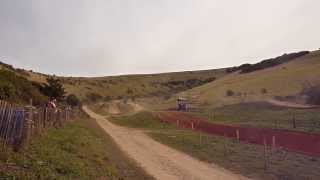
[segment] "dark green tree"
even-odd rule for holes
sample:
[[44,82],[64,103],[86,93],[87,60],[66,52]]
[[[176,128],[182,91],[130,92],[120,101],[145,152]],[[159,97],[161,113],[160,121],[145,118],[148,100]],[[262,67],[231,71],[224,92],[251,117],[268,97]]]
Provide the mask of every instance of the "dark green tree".
[[58,100],[63,100],[65,96],[66,93],[64,88],[60,80],[56,78],[52,77],[48,77],[47,80],[47,84],[44,84],[42,88],[41,87],[42,93],[51,98],[54,98]]

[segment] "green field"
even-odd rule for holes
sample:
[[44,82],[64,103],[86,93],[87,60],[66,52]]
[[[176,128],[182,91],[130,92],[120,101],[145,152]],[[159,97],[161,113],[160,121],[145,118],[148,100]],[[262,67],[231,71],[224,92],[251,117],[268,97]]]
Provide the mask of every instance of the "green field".
[[[215,136],[207,135],[203,133],[193,132],[189,130],[176,129],[175,126],[164,123],[161,123],[157,116],[154,115],[150,112],[141,112],[134,115],[126,116],[122,116],[111,119],[112,122],[119,125],[134,128],[145,129],[148,134],[155,140],[186,153],[202,161],[213,163],[232,171],[252,178],[265,180],[274,179],[307,180],[313,179],[316,180],[320,175],[320,159],[295,153],[279,150],[272,150],[268,148],[266,153],[264,153],[264,147],[259,145],[246,144],[240,143],[232,139]],[[265,167],[265,162],[268,162],[267,167]]]
[[[299,94],[303,89],[311,85],[315,85],[320,84],[320,51],[314,51],[309,54],[296,59],[287,63],[270,68],[249,73],[241,74],[239,72],[235,72],[222,77],[215,81],[186,91],[177,95],[165,103],[163,103],[163,108],[173,107],[177,96],[185,96],[191,101],[193,100],[192,96],[199,96],[196,99],[201,105],[215,107],[245,102],[262,101],[266,99],[272,98],[275,96],[286,96]],[[228,90],[233,92],[233,95],[229,96],[227,94]]]
[[206,108],[201,112],[193,113],[198,116],[205,117],[209,121],[214,123],[229,124],[242,126],[249,127],[258,127],[280,129],[318,133],[320,132],[320,117],[319,108],[311,109],[300,109],[290,108],[275,106],[271,104],[264,102],[254,102],[250,103],[244,103],[240,104],[228,105],[223,107],[213,108]]
[[97,125],[95,121],[87,117],[83,117],[75,121],[67,124],[61,129],[51,129],[40,137],[33,140],[33,142],[22,151],[18,153],[10,152],[7,154],[1,152],[0,167],[0,178],[31,179],[118,179],[134,179],[138,180],[143,179],[153,179],[142,170],[120,150],[110,137]]
[[174,128],[175,127],[169,124],[163,123],[162,123],[159,121],[156,115],[150,112],[144,111],[143,112],[139,112],[135,114],[126,116],[115,117],[111,118],[111,122],[112,122],[118,125],[133,128],[139,128],[157,130],[165,130],[163,131],[169,130]]

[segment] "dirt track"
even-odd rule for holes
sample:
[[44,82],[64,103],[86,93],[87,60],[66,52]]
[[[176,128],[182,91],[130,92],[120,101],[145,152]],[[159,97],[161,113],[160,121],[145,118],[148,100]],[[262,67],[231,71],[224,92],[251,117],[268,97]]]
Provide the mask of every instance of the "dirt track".
[[111,123],[101,116],[93,112],[86,107],[83,107],[84,111],[97,121],[100,126],[110,135],[123,151],[127,153],[132,158],[151,175],[157,179],[164,180],[214,180],[231,180],[248,179],[246,178],[235,174],[215,165],[202,162],[180,152],[155,141],[143,133],[143,132],[126,128],[117,126]]
[[269,103],[277,106],[279,106],[293,108],[298,108],[305,109],[312,108],[316,108],[317,106],[303,104],[299,104],[291,102],[281,101],[273,99],[270,99],[266,101]]

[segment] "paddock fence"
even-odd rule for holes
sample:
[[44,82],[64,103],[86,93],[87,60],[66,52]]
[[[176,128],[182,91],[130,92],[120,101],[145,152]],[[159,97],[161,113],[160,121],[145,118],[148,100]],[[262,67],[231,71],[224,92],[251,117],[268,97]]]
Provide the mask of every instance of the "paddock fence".
[[13,148],[16,152],[22,147],[30,142],[31,139],[44,133],[47,129],[52,128],[59,128],[63,126],[65,122],[72,120],[73,116],[72,109],[67,107],[65,108],[58,108],[56,109],[43,107],[25,106],[19,106],[0,100],[0,148],[5,149],[9,146]]

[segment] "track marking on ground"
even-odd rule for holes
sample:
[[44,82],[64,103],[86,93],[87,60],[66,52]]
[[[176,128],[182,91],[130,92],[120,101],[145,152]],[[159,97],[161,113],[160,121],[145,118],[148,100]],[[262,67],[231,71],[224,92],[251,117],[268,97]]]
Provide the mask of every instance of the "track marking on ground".
[[111,123],[104,117],[93,112],[85,106],[83,108],[86,113],[96,120],[101,127],[110,135],[123,151],[127,153],[129,157],[133,159],[148,173],[157,179],[162,180],[234,180],[243,180],[248,178],[235,174],[216,165],[202,162],[190,156],[162,144],[152,139],[141,131],[137,131],[127,128],[117,126]]
[[306,109],[311,108],[315,108],[318,106],[303,104],[298,104],[293,102],[281,101],[273,99],[271,99],[267,100],[268,103],[278,106],[279,106],[291,108],[297,108]]

